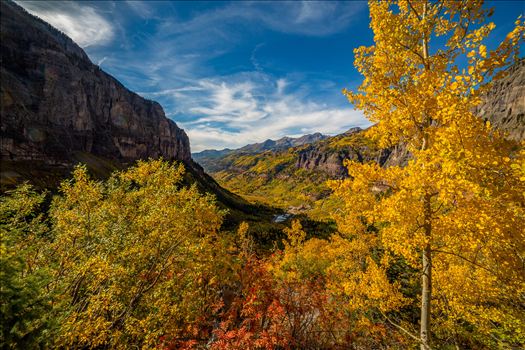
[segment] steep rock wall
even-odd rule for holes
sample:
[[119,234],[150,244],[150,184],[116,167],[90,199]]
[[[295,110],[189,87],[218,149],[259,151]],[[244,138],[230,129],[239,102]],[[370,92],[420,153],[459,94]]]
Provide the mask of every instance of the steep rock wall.
[[497,81],[492,88],[484,98],[484,102],[477,108],[476,113],[485,119],[490,121],[494,127],[507,133],[509,138],[517,141],[525,139],[525,59],[522,59],[508,69],[508,74],[503,78]]
[[1,1],[0,90],[1,139],[0,150],[2,160],[18,161],[36,160],[51,164],[70,163],[75,152],[83,152],[124,162],[138,159],[163,157],[172,160],[191,161],[189,140],[185,132],[165,116],[162,107],[157,103],[143,98],[127,89],[114,78],[92,63],[83,50],[64,34],[9,1]]

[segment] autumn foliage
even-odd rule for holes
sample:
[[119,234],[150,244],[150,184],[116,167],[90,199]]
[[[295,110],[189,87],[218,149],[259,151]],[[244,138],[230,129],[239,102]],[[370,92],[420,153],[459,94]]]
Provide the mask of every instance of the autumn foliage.
[[[400,259],[421,274],[420,293],[420,332],[411,336],[420,342],[422,350],[431,349],[433,336],[440,340],[452,339],[456,346],[480,342],[492,347],[504,344],[523,344],[524,320],[522,307],[525,270],[523,265],[525,221],[523,189],[523,178],[518,172],[524,161],[520,146],[505,140],[504,136],[473,113],[484,94],[518,55],[525,28],[520,18],[514,28],[494,50],[489,50],[483,42],[496,25],[486,22],[489,12],[480,1],[407,1],[370,1],[371,27],[374,33],[374,46],[357,48],[355,65],[365,79],[357,92],[344,91],[349,100],[375,124],[367,134],[384,147],[403,143],[413,156],[406,167],[381,168],[376,164],[348,163],[350,179],[332,183],[333,190],[348,204],[339,215],[340,231],[359,236],[373,226],[377,231],[377,248],[384,251],[389,260]],[[386,268],[391,264],[387,261],[382,264]]]
[[93,180],[84,166],[78,166],[55,194],[38,192],[26,183],[0,198],[0,249],[1,348],[236,349],[506,349],[525,347],[525,151],[522,144],[511,142],[473,112],[492,83],[515,58],[525,29],[520,19],[498,48],[489,51],[483,42],[495,26],[484,21],[489,14],[480,1],[399,1],[370,1],[371,24],[375,45],[356,49],[356,68],[365,77],[359,91],[344,93],[375,125],[366,133],[379,147],[404,146],[412,156],[407,165],[383,168],[376,163],[347,162],[349,178],[328,183],[338,207],[332,213],[338,231],[329,237],[306,231],[299,220],[293,220],[270,249],[257,240],[261,231],[244,222],[233,232],[223,227],[224,214],[212,195],[200,193],[196,186],[183,185],[184,165],[160,160],[141,161],[103,181]]

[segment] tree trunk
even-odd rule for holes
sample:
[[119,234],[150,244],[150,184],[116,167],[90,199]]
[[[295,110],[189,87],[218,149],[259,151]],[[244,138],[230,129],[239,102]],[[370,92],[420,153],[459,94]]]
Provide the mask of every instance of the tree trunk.
[[[431,194],[425,194],[423,204],[424,208],[424,232],[426,241],[422,256],[421,297],[421,311],[420,326],[421,350],[430,350],[430,337],[431,302],[432,284],[432,266],[431,243],[432,224],[431,219],[432,214],[431,207]],[[425,32],[423,36],[422,47],[424,62],[424,69],[429,71],[428,56],[428,39]],[[422,147],[422,151],[428,147],[428,136],[424,134]],[[424,2],[422,18],[424,19],[427,14],[427,1]],[[425,118],[424,122],[427,127],[431,124],[429,117],[425,112]]]
[[425,225],[424,223],[425,237],[427,240],[422,256],[422,267],[423,269],[421,279],[422,288],[421,293],[422,298],[421,305],[420,333],[421,341],[421,350],[429,350],[430,336],[431,299],[432,285],[432,261],[430,241],[431,228],[430,196],[425,196],[424,210],[425,212]]

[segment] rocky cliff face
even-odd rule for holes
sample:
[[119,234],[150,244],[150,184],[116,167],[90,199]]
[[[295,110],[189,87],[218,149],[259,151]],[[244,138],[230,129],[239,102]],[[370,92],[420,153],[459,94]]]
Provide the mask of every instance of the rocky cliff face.
[[342,178],[347,177],[347,169],[344,165],[344,160],[349,160],[363,162],[375,161],[382,166],[402,165],[406,165],[409,158],[409,154],[404,147],[398,146],[388,149],[371,151],[367,146],[360,149],[353,148],[339,149],[329,149],[317,147],[317,145],[314,145],[298,152],[298,158],[296,163],[296,167],[308,170],[316,170],[321,171],[327,174],[332,178]]
[[346,159],[356,160],[360,158],[359,154],[355,152],[340,151],[332,152],[327,152],[311,146],[310,148],[299,152],[296,167],[311,170],[319,170],[324,172],[333,177],[343,177],[346,173],[345,167],[343,165],[343,160]]
[[[367,152],[361,152],[361,150],[354,147],[330,147],[330,142],[317,142],[311,144],[308,146],[297,151],[297,161],[294,167],[309,170],[318,170],[323,172],[334,178],[341,178],[347,176],[347,171],[343,163],[344,159],[360,161],[370,160]],[[362,132],[361,128],[353,128],[345,133],[335,137],[339,138],[348,136]]]
[[494,127],[507,133],[509,138],[515,140],[525,140],[525,58],[521,60],[508,69],[508,75],[495,83],[493,87],[484,99],[484,101],[477,109],[476,113],[485,119],[490,121]]
[[17,5],[9,1],[1,1],[1,35],[0,66],[1,138],[0,151],[2,160],[19,161],[40,161],[50,164],[67,164],[71,162],[75,153],[86,153],[122,162],[151,157],[162,157],[172,160],[191,161],[191,156],[188,136],[174,122],[166,118],[161,106],[155,102],[147,100],[128,90],[116,80],[91,62],[83,50],[65,35],[39,19],[29,14]]

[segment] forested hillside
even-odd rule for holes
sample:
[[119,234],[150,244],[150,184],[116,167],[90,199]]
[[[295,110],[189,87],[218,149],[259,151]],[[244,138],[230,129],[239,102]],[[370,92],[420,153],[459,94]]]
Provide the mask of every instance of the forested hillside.
[[322,206],[330,204],[325,200],[331,192],[326,184],[326,180],[345,178],[347,173],[343,163],[344,159],[352,159],[362,161],[377,161],[383,164],[388,160],[388,152],[383,152],[375,147],[373,143],[366,139],[361,129],[354,129],[344,134],[305,145],[287,148],[283,150],[270,150],[259,152],[246,152],[241,149],[226,156],[207,161],[211,168],[217,169],[212,175],[221,185],[251,201],[275,205],[295,213],[308,212],[315,207],[320,215],[329,216],[330,208]]

